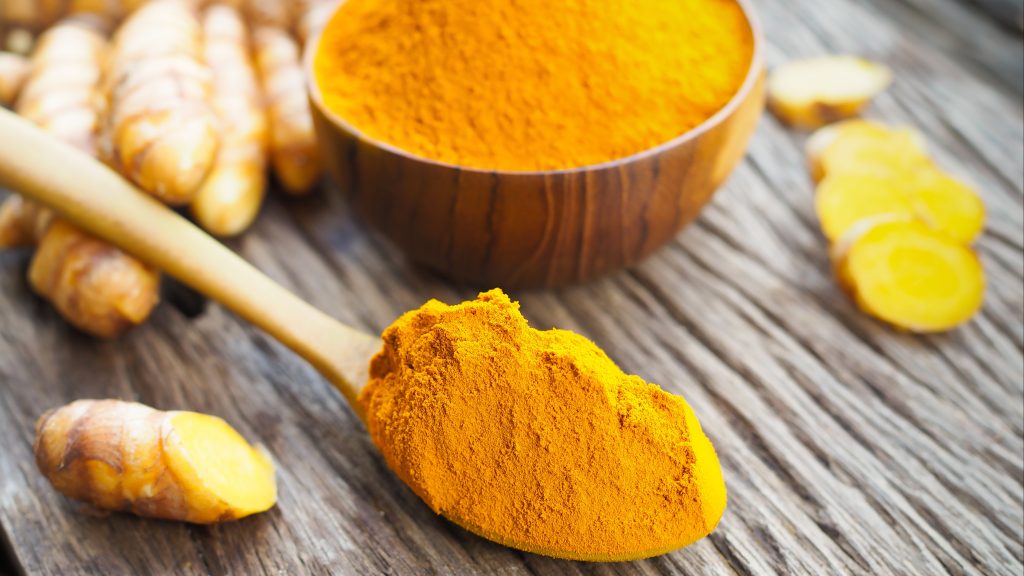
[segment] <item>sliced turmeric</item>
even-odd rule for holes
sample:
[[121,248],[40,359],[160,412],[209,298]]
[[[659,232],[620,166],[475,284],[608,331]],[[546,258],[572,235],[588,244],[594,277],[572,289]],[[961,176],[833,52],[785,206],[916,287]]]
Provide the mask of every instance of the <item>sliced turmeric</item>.
[[819,184],[815,197],[817,214],[824,234],[829,241],[835,242],[858,222],[868,217],[886,214],[912,216],[915,211],[915,205],[900,179],[888,175],[851,173],[827,177]]
[[767,86],[768,104],[773,113],[785,123],[801,128],[813,129],[839,120],[857,115],[874,97],[885,89],[892,82],[892,73],[887,67],[864,59],[850,56],[827,56],[790,62],[779,67],[770,74]]
[[934,167],[928,167],[917,170],[909,179],[909,190],[915,204],[916,212],[920,219],[934,228],[943,232],[962,244],[971,244],[983,230],[985,221],[985,207],[981,198],[972,188]]
[[34,449],[37,466],[58,492],[101,509],[128,512],[142,516],[204,524],[233,520],[270,509],[277,502],[273,463],[266,453],[252,446],[227,423],[216,417],[192,412],[158,411],[142,404],[113,400],[80,400],[46,413],[37,422]]
[[203,17],[204,41],[204,57],[214,74],[212,105],[221,123],[221,145],[216,162],[190,206],[196,219],[207,231],[219,236],[231,236],[243,232],[255,219],[264,198],[268,129],[263,96],[250,54],[247,28],[239,12],[227,5],[209,7]]
[[[159,272],[126,253],[78,230],[69,224],[55,219],[51,211],[14,195],[6,199],[0,210],[0,247],[38,245],[29,269],[29,282],[34,290],[49,301],[70,324],[97,337],[112,338],[146,319],[159,300]],[[18,113],[64,141],[94,155],[97,124],[96,102],[101,70],[107,47],[105,39],[90,23],[71,18],[54,25],[41,36],[31,63],[31,71],[16,108]]]
[[982,306],[985,289],[985,275],[979,260],[973,251],[940,232],[917,220],[883,217],[873,221],[867,220],[837,244],[835,258],[836,274],[841,286],[848,291],[859,307],[869,314],[896,326],[917,332],[934,332],[948,330],[970,319]]
[[212,78],[209,70],[202,60],[202,34],[197,15],[187,0],[151,0],[132,14],[116,33],[105,83],[107,98],[101,143],[102,156],[109,164],[145,190],[168,204],[181,205],[192,200],[215,161],[219,142],[219,128],[216,116],[209,103],[212,90]]
[[913,172],[883,174],[875,172],[855,173],[841,173],[827,177],[819,184],[816,196],[816,208],[823,232],[830,241],[835,242],[855,224],[864,218],[886,214],[913,217],[948,235],[959,243],[968,244],[982,231],[985,215],[984,207],[979,196],[970,188],[933,167],[923,167]]
[[322,174],[314,127],[307,97],[298,44],[285,29],[271,26],[259,26],[252,32],[257,67],[267,101],[270,126],[270,158],[275,175],[286,192],[293,195],[307,194],[319,181]]
[[871,172],[885,174],[908,172],[931,163],[923,137],[916,131],[905,128],[894,128],[875,122],[863,120],[851,120],[819,129],[809,138],[806,147],[807,160],[813,179],[818,182],[830,174],[855,172],[860,173]]
[[29,73],[30,67],[28,59],[20,55],[9,52],[0,52],[0,106],[9,106],[14,103]]

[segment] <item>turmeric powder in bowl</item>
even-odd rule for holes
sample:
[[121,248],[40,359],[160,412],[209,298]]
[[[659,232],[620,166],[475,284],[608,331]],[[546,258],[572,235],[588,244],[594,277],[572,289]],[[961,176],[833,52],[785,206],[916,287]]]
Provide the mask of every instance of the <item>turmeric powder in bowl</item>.
[[736,0],[399,0],[346,0],[325,28],[314,58],[314,74],[326,107],[363,136],[426,159],[475,169],[513,171],[561,170],[599,164],[640,153],[688,132],[722,109],[740,87],[751,66],[754,40],[747,20]]
[[384,349],[371,361],[370,380],[358,399],[371,435],[391,469],[435,511],[483,537],[523,550],[564,558],[587,560],[625,560],[653,556],[685,546],[709,534],[717,524],[726,506],[726,491],[717,455],[686,400],[624,373],[590,340],[566,330],[539,331],[530,327],[517,306],[499,289],[479,295],[477,300],[449,306],[434,300],[403,316],[383,333]]

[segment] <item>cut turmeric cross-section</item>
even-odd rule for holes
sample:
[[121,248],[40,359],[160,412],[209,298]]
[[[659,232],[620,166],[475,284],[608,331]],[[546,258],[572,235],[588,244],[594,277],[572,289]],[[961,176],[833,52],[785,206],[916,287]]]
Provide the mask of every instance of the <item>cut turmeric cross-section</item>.
[[983,231],[985,216],[985,207],[979,195],[965,184],[933,167],[918,169],[909,180],[909,189],[919,218],[934,228],[943,232],[960,243],[969,244]]
[[829,177],[822,181],[818,187],[815,200],[817,212],[823,233],[830,242],[835,242],[864,218],[887,214],[891,215],[912,216],[915,210],[915,205],[900,179],[889,176],[870,174],[842,174]]
[[819,129],[808,140],[806,147],[807,158],[812,176],[816,182],[832,174],[851,172],[889,174],[896,172],[906,172],[931,163],[923,137],[915,131],[907,128],[890,127],[876,122],[861,120],[851,120]]
[[916,218],[963,244],[968,244],[982,231],[986,212],[980,198],[972,189],[933,167],[923,167],[909,173],[848,172],[829,176],[819,184],[816,196],[816,207],[823,232],[830,241],[835,242],[862,219],[882,215],[906,216]]
[[102,509],[125,511],[142,516],[207,524],[240,518],[270,509],[277,502],[273,463],[265,453],[253,447],[229,425],[219,418],[192,412],[162,412],[141,404],[114,400],[80,400],[44,414],[37,423],[34,450],[38,467],[56,489],[64,495]]
[[886,67],[864,59],[851,56],[826,56],[787,63],[772,72],[767,85],[769,106],[780,119],[790,125],[811,129],[858,114],[874,97],[885,89],[892,81],[892,72]]
[[985,278],[983,268],[973,251],[940,232],[919,221],[881,217],[868,226],[859,226],[837,245],[836,272],[841,285],[850,293],[860,308],[872,315],[893,325],[917,332],[932,332],[948,330],[966,321],[980,309],[985,291]]

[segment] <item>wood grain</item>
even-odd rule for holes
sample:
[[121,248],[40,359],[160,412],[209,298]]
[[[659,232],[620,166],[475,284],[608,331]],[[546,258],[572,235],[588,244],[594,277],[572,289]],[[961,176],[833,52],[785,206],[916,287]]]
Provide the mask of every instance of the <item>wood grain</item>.
[[[70,330],[24,284],[27,253],[0,253],[0,435],[0,529],[18,569],[31,574],[722,574],[1020,574],[1024,566],[1024,123],[1020,89],[1000,77],[1004,53],[1020,55],[1020,44],[956,0],[928,0],[924,15],[905,9],[916,0],[796,0],[759,3],[769,42],[769,65],[813,53],[853,51],[877,57],[897,68],[897,82],[868,114],[925,130],[939,164],[976,185],[989,207],[989,226],[978,245],[990,282],[987,304],[976,320],[951,334],[924,337],[898,333],[862,315],[839,292],[829,275],[826,247],[815,220],[801,149],[805,137],[764,118],[747,157],[691,227],[639,266],[586,285],[550,291],[513,291],[534,326],[574,328],[598,342],[625,368],[688,397],[721,456],[731,497],[721,526],[711,537],[687,549],[643,562],[603,565],[566,562],[515,552],[479,539],[435,516],[387,470],[358,421],[331,386],[284,348],[214,305],[192,320],[169,305],[161,305],[152,321],[117,344],[95,342]],[[268,514],[211,529],[85,513],[56,494],[33,468],[30,451],[33,420],[48,407],[84,397],[124,397],[167,409],[184,407],[220,414],[248,436],[265,442],[280,463],[281,504]],[[232,247],[270,275],[342,321],[376,332],[430,296],[453,302],[474,295],[408,263],[388,243],[355,220],[339,194],[332,192],[305,201],[272,201],[254,229]]]

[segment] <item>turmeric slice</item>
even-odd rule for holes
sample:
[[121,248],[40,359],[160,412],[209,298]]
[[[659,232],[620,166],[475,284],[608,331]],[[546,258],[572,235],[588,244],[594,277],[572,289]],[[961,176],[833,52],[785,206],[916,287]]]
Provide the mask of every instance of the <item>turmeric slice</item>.
[[924,138],[916,131],[906,128],[893,128],[876,122],[861,120],[851,120],[819,129],[809,138],[806,147],[807,160],[813,179],[818,182],[830,174],[853,172],[872,172],[886,174],[909,171],[931,164]]
[[832,122],[857,115],[875,96],[885,90],[892,81],[892,73],[887,67],[864,59],[850,56],[827,56],[791,62],[781,66],[771,73],[767,86],[769,107],[778,118],[787,124],[806,129],[813,129]]
[[0,106],[9,106],[13,104],[29,74],[30,67],[28,59],[20,55],[9,52],[0,52]]
[[204,41],[204,57],[214,74],[212,105],[221,123],[221,145],[216,162],[191,204],[192,213],[203,228],[217,236],[231,236],[239,234],[249,227],[257,215],[264,197],[268,130],[262,91],[259,85],[250,52],[247,28],[239,12],[225,4],[209,7],[203,16]]
[[107,100],[101,141],[103,157],[108,163],[146,191],[168,204],[181,205],[191,201],[214,163],[219,143],[218,121],[209,103],[212,87],[211,73],[202,60],[202,35],[197,15],[187,0],[154,0],[145,4],[127,19],[115,35],[109,68],[105,77]]
[[985,207],[980,197],[973,189],[936,168],[928,167],[917,170],[909,179],[909,190],[919,217],[932,227],[943,232],[962,244],[971,244],[983,230],[985,221]]
[[830,242],[836,242],[858,222],[866,218],[881,215],[894,215],[912,217],[915,213],[915,204],[902,181],[889,175],[845,173],[826,178],[819,184],[815,198],[816,210],[823,233]]
[[986,211],[980,198],[971,188],[930,166],[907,173],[880,174],[876,173],[840,173],[826,178],[819,184],[816,195],[816,208],[823,234],[834,243],[862,219],[882,215],[892,215],[918,219],[962,244],[970,244],[983,229]]
[[198,413],[177,411],[162,412],[141,404],[114,400],[80,400],[46,413],[37,422],[34,449],[37,467],[59,493],[102,509],[128,512],[141,516],[203,524],[216,523],[240,518],[270,509],[277,502],[273,463],[266,453],[252,446],[228,424],[219,418]]
[[851,232],[851,236],[838,243],[835,256],[836,274],[841,286],[848,291],[859,307],[867,313],[895,326],[917,332],[935,332],[949,330],[969,320],[982,306],[985,289],[985,275],[979,260],[973,251],[940,232],[932,229],[920,221],[883,217]]
[[278,180],[286,192],[293,195],[302,195],[311,191],[321,178],[321,167],[311,112],[306,92],[298,44],[285,29],[267,26],[261,26],[252,33],[257,67],[267,101],[270,126],[270,157],[273,170]]

